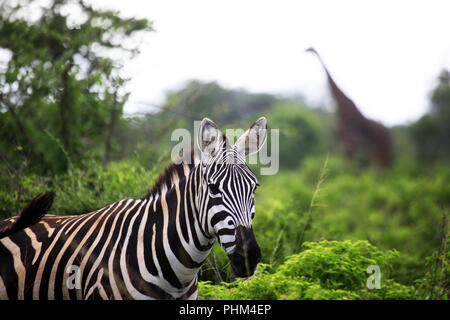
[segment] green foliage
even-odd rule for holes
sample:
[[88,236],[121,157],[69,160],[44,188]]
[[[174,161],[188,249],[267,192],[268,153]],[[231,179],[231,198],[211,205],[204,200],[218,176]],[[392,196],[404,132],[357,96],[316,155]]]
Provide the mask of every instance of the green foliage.
[[170,92],[167,98],[167,102],[163,109],[164,112],[172,113],[174,115],[181,113],[190,120],[185,123],[184,127],[193,130],[193,125],[192,120],[200,120],[204,117],[208,117],[214,120],[219,127],[235,122],[237,120],[258,114],[266,110],[270,107],[278,100],[275,96],[268,94],[263,94],[251,93],[244,90],[232,89],[224,88],[215,82],[206,83],[198,81],[190,81],[181,90]]
[[[109,160],[112,142],[116,125],[122,113],[122,108],[129,94],[122,92],[126,80],[121,74],[121,64],[107,56],[111,51],[127,53],[129,58],[138,52],[137,47],[125,45],[137,32],[150,30],[150,23],[146,20],[129,19],[121,18],[117,12],[95,10],[81,0],[55,0],[42,7],[32,1],[22,1],[16,5],[4,1],[0,6],[0,47],[10,55],[0,68],[0,146],[3,158],[10,167],[19,168],[21,160],[26,159],[34,172],[44,173],[48,170],[55,172],[64,172],[69,166],[67,154],[78,166],[94,153],[98,160],[105,152],[105,159]],[[16,157],[14,150],[17,146],[25,149],[21,157]],[[31,22],[27,17],[32,9],[38,17]],[[80,11],[78,18],[68,12]]]
[[[199,120],[205,117],[213,118],[224,133],[227,128],[237,129],[235,128],[247,129],[249,124],[264,115],[269,121],[269,129],[279,129],[279,151],[280,167],[289,168],[298,166],[308,155],[329,150],[331,133],[329,128],[323,126],[322,122],[328,123],[330,116],[318,110],[310,110],[301,99],[293,100],[286,99],[272,95],[252,93],[242,90],[224,88],[215,82],[207,83],[196,81],[191,81],[183,89],[169,93],[165,104],[157,117],[160,122],[169,123],[182,115],[185,120],[178,122],[179,126],[193,131],[193,120]],[[271,131],[268,135],[268,150],[271,150]],[[291,150],[296,150],[295,154]]]
[[[256,193],[256,214],[253,225],[257,239],[261,247],[264,265],[250,281],[234,280],[227,256],[220,246],[214,246],[212,254],[201,270],[200,279],[207,282],[200,285],[202,298],[289,299],[377,299],[446,298],[442,288],[448,287],[448,256],[443,255],[443,249],[429,258],[430,253],[436,250],[441,242],[443,232],[438,232],[443,208],[449,207],[450,191],[448,184],[450,173],[449,168],[436,165],[425,172],[398,167],[387,173],[367,171],[356,172],[347,168],[340,158],[331,155],[325,166],[324,159],[314,157],[306,159],[301,169],[279,172],[276,176],[260,177],[260,186]],[[17,214],[32,197],[46,190],[56,190],[55,202],[50,214],[73,214],[89,212],[126,197],[142,197],[151,185],[166,163],[161,161],[149,171],[137,160],[111,161],[106,167],[92,160],[61,174],[46,177],[33,174],[22,175],[16,180],[1,176],[0,211],[2,218]],[[370,276],[364,272],[369,264],[379,265],[383,273],[381,289],[372,291],[364,289],[362,280]],[[304,237],[307,242],[299,241],[299,236],[303,230],[307,230]],[[415,282],[417,289],[411,297],[411,287]],[[430,295],[431,288],[441,294]],[[231,283],[227,285],[216,285],[223,281]],[[367,239],[379,249],[365,241],[359,239]],[[426,270],[424,260],[429,262]],[[334,241],[320,241],[327,238]],[[22,196],[17,199],[19,190]]]
[[[287,102],[282,102],[277,104],[267,112],[265,114],[269,120],[270,128],[279,130],[279,158],[281,167],[297,167],[309,154],[309,156],[320,151],[324,152],[325,143],[323,140],[325,137],[325,130],[322,129],[318,118],[316,114],[304,105]],[[270,144],[270,134],[269,136],[269,146]],[[296,153],[291,151],[296,149]]]
[[[344,164],[340,157],[330,156],[327,166],[328,172],[316,196],[315,202],[318,206],[311,207],[311,200],[317,189],[318,175],[325,160],[315,157],[306,159],[301,169],[279,172],[276,176],[260,177],[260,185],[255,196],[256,214],[253,223],[255,234],[262,251],[263,262],[276,267],[283,262],[284,257],[298,253],[301,236],[305,229],[304,241],[318,241],[325,239],[344,241],[366,239],[383,250],[398,250],[399,256],[390,262],[394,267],[392,278],[401,283],[412,285],[415,280],[424,276],[424,260],[439,246],[440,236],[438,231],[443,210],[450,207],[450,191],[448,182],[450,178],[450,169],[437,165],[425,172],[415,169],[397,167],[388,172],[366,171],[355,171]],[[200,279],[216,282],[233,280],[227,257],[218,246],[213,252],[216,263],[205,266]]]
[[416,280],[416,285],[421,295],[426,299],[442,299],[449,300],[450,280],[450,260],[449,231],[449,217],[444,213],[442,221],[441,236],[442,238],[440,247],[430,256],[426,258],[426,272],[423,278]]
[[444,69],[439,76],[439,82],[437,86],[431,93],[431,101],[432,105],[431,112],[425,115],[410,127],[411,135],[415,143],[416,150],[416,154],[419,160],[425,163],[440,161],[448,161],[450,158],[450,146],[449,142],[450,134],[450,72]]
[[383,273],[390,272],[388,261],[398,254],[394,251],[383,252],[377,250],[366,241],[357,241],[353,243],[349,241],[338,242],[336,241],[323,241],[319,242],[308,242],[304,244],[305,250],[299,254],[291,256],[279,267],[278,272],[284,275],[299,276],[304,275],[315,281],[318,281],[323,288],[334,288],[345,289],[358,288],[367,278],[366,270],[368,265],[378,265],[383,271]]
[[19,214],[24,205],[38,194],[48,190],[55,191],[55,201],[49,213],[62,215],[69,214],[81,214],[90,212],[127,197],[143,197],[146,193],[161,170],[163,164],[157,165],[151,170],[146,169],[135,161],[128,160],[120,162],[113,162],[105,167],[93,161],[85,163],[85,169],[78,168],[70,169],[65,173],[44,179],[36,175],[24,176],[20,182],[22,195],[18,201],[16,193],[9,194],[4,191],[0,191],[0,219]]
[[92,211],[124,198],[131,197],[143,197],[155,178],[156,173],[152,171],[146,171],[142,166],[126,160],[125,162],[113,163],[104,168],[99,164],[92,162],[85,167],[88,169],[71,169],[66,173],[55,177],[52,181],[52,188],[56,193],[55,202],[51,212],[58,214],[80,214]]
[[[199,282],[199,299],[280,299],[284,300],[315,299],[349,300],[358,299],[416,299],[414,288],[402,285],[389,278],[392,260],[398,253],[392,250],[386,251],[379,250],[366,241],[322,241],[318,242],[308,242],[303,245],[305,249],[301,252],[287,257],[284,263],[272,271],[271,265],[260,265],[255,275],[249,280],[238,279],[232,282],[213,285],[209,282]],[[366,271],[369,265],[376,265],[380,267],[381,273],[380,289],[368,289],[366,283],[369,275]]]
[[0,174],[0,182],[2,186],[0,190],[0,219],[2,219],[20,214],[20,213],[27,202],[31,201],[34,197],[43,192],[49,190],[47,184],[49,181],[49,177],[42,177],[35,174],[29,174],[25,176],[16,174],[14,174],[9,179]]
[[[280,172],[274,176],[258,177],[261,186],[256,193],[256,215],[253,226],[262,251],[263,261],[255,276],[247,281],[234,279],[226,253],[216,244],[200,273],[200,298],[208,299],[448,299],[449,275],[448,231],[439,232],[440,219],[450,206],[449,132],[450,114],[450,75],[444,71],[431,95],[431,110],[414,124],[393,128],[396,161],[393,169],[382,171],[361,169],[339,157],[334,133],[335,119],[331,113],[307,107],[303,100],[225,88],[214,82],[191,81],[183,88],[168,93],[165,103],[151,114],[124,117],[122,111],[128,96],[124,89],[127,80],[121,73],[121,61],[110,58],[109,53],[120,53],[122,58],[129,59],[138,53],[138,47],[128,46],[140,31],[151,31],[151,23],[144,19],[122,18],[117,12],[96,10],[81,0],[54,0],[41,7],[28,0],[13,6],[11,1],[0,4],[0,47],[7,58],[0,62],[0,200],[0,219],[19,214],[26,203],[38,194],[48,190],[57,191],[51,214],[79,214],[89,212],[127,197],[142,197],[167,162],[174,142],[169,142],[172,128],[193,129],[193,122],[206,116],[214,119],[220,128],[247,128],[258,116],[266,115],[270,129],[280,129]],[[365,287],[367,265],[379,265],[383,273],[381,289],[369,290]],[[35,20],[29,21],[26,17],[30,8],[38,8]],[[80,12],[80,20],[70,14],[75,8]],[[270,151],[271,139],[269,131],[268,147]],[[258,165],[252,167],[258,175]]]

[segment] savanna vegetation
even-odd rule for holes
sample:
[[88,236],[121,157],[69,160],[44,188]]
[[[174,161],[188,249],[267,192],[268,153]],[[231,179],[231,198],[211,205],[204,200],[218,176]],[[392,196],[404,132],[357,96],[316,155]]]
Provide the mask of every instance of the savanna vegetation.
[[[299,97],[285,97],[226,88],[217,83],[189,82],[180,90],[168,92],[165,103],[152,113],[136,116],[123,114],[123,107],[128,98],[120,59],[115,58],[117,54],[131,58],[139,52],[136,39],[153,29],[150,21],[121,17],[118,12],[98,10],[80,1],[53,0],[44,10],[34,7],[33,1],[25,1],[13,6],[3,1],[0,15],[0,219],[17,215],[26,203],[39,193],[49,190],[57,192],[51,214],[80,214],[95,210],[122,198],[143,196],[170,160],[171,149],[176,142],[170,140],[170,133],[177,128],[193,129],[193,121],[209,116],[222,128],[245,128],[261,115],[266,116],[270,128],[280,129],[280,170],[276,175],[259,177],[260,188],[256,192],[256,214],[253,226],[262,251],[263,261],[251,279],[234,279],[225,251],[216,245],[200,273],[199,299],[449,299],[450,275],[448,234],[450,199],[450,77],[447,70],[438,75],[435,89],[430,93],[430,111],[414,123],[391,128],[394,140],[395,161],[391,169],[383,170],[368,167],[363,159],[349,163],[342,156],[336,136],[336,121],[333,111],[323,107],[310,107]],[[378,266],[381,276],[379,286],[369,288],[374,270],[368,266]],[[38,18],[29,19],[29,10],[39,10]],[[75,10],[80,13],[75,20],[70,13]],[[251,165],[256,174],[260,165]]]

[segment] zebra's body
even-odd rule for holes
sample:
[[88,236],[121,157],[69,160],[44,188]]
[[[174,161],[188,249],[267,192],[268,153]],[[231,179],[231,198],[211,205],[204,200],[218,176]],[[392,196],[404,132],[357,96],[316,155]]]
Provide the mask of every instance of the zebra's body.
[[[239,276],[252,274],[260,258],[260,251],[250,225],[254,214],[253,196],[256,180],[235,148],[226,147],[226,138],[216,140],[213,153],[202,146],[211,146],[212,141],[207,136],[200,139],[204,160],[170,164],[152,190],[143,198],[126,198],[91,213],[75,216],[44,216],[37,222],[0,239],[0,299],[195,299],[197,295],[197,273],[210,252],[216,238],[229,255],[235,273]],[[0,230],[5,230],[16,222],[17,217],[0,222]],[[228,164],[221,161],[231,156],[240,160],[238,164]],[[207,122],[201,129],[206,134],[210,129]]]

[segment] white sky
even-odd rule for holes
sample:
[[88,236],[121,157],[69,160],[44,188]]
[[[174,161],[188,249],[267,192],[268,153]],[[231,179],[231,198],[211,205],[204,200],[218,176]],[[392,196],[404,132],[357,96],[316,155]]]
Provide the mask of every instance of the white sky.
[[154,22],[155,31],[146,36],[141,47],[141,54],[133,60],[125,63],[126,72],[132,79],[128,86],[131,96],[125,108],[126,112],[143,112],[146,108],[137,102],[163,103],[166,90],[180,88],[188,79],[215,80],[228,88],[242,88],[256,92],[302,94],[312,103],[329,102],[327,98],[328,90],[325,75],[314,55],[303,52],[308,46],[315,46],[338,84],[349,97],[353,99],[365,115],[390,125],[413,121],[427,111],[429,91],[435,86],[437,76],[443,67],[450,68],[450,1],[260,1],[232,1],[193,0],[185,1],[163,0],[154,1],[134,0],[90,0],[97,6],[117,9],[125,16],[145,17]]

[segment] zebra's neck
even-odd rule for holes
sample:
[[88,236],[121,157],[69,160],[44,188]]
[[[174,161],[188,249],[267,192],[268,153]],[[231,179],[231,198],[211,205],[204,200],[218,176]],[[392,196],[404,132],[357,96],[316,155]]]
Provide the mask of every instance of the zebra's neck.
[[[150,255],[156,255],[159,266],[155,265],[156,271],[162,275],[167,282],[164,289],[168,292],[172,291],[175,296],[182,293],[196,284],[198,271],[208,256],[215,239],[210,237],[206,230],[207,224],[206,215],[199,210],[203,200],[203,187],[199,182],[200,168],[183,163],[178,165],[170,165],[158,182],[160,189],[152,189],[153,194],[147,199],[148,217],[154,217],[147,222],[155,225],[152,227],[153,235],[151,241],[144,244],[146,249],[143,256]],[[145,237],[141,238],[145,241]]]

